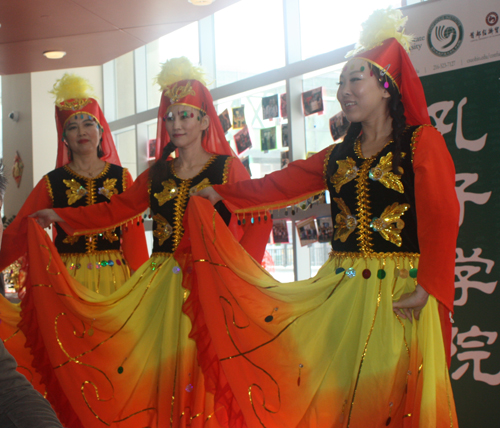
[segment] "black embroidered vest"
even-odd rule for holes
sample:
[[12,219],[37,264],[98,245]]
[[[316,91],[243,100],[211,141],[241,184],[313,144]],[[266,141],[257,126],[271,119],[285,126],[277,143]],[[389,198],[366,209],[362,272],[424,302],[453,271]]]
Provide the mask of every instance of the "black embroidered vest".
[[[153,253],[174,253],[184,234],[183,218],[189,198],[195,192],[212,185],[226,183],[230,164],[232,160],[231,156],[213,155],[201,171],[194,177],[190,179],[180,179],[175,174],[172,161],[167,162],[167,168],[170,168],[170,176],[166,181],[154,183],[150,180],[150,205],[153,222]],[[230,217],[230,213],[220,201],[215,207],[228,224]]]
[[[127,170],[117,165],[106,163],[103,172],[94,178],[86,178],[74,172],[67,166],[56,169],[47,174],[45,178],[54,208],[75,207],[81,207],[103,202],[109,202],[112,195],[122,193],[126,187],[125,179]],[[121,232],[119,228],[94,235],[68,236],[56,222],[57,235],[55,241],[56,247],[60,253],[92,253],[120,249],[120,240]]]
[[392,173],[392,163],[394,143],[389,143],[375,156],[367,159],[363,158],[359,142],[345,141],[333,147],[328,160],[328,171],[332,171],[331,176],[326,178],[331,197],[331,210],[334,227],[334,235],[332,239],[332,250],[340,252],[355,252],[365,254],[374,252],[393,253],[418,253],[417,222],[414,189],[413,155],[415,134],[417,127],[407,128],[403,136],[399,174]]

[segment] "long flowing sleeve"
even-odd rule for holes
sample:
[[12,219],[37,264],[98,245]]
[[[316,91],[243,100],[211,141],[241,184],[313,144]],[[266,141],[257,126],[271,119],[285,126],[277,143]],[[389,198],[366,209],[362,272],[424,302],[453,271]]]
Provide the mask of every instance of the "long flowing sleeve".
[[326,165],[332,146],[331,146],[305,160],[300,160],[290,163],[287,168],[269,174],[262,178],[243,181],[234,184],[218,185],[212,186],[224,199],[228,206],[236,213],[241,213],[279,208],[300,202],[326,189],[326,185],[324,176]]
[[38,183],[28,197],[13,221],[4,231],[0,253],[0,271],[4,269],[22,256],[27,252],[27,216],[39,210],[52,207],[52,201],[45,176]]
[[444,140],[440,133],[434,127],[423,127],[416,141],[414,154],[415,196],[417,216],[417,229],[420,252],[420,259],[417,279],[420,285],[427,291],[438,299],[449,311],[453,311],[456,244],[459,226],[459,205],[455,189],[455,170],[453,162]]
[[93,234],[117,227],[127,223],[138,222],[137,217],[149,207],[148,176],[149,170],[146,171],[140,175],[131,187],[124,192],[120,194],[112,196],[109,203],[104,202],[89,206],[74,208],[69,207],[65,208],[58,208],[54,211],[63,219],[65,223],[60,223],[61,227],[69,234],[81,235],[86,234]]
[[[130,266],[135,272],[149,257],[145,235],[144,225],[142,221],[138,222],[134,222],[122,231],[122,250],[125,258]],[[133,179],[128,169],[126,172],[126,189],[130,188],[133,184]]]

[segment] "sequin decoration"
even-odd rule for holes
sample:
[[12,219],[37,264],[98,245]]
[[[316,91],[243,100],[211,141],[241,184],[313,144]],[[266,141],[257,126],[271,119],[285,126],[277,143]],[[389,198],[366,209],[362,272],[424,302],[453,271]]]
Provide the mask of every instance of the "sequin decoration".
[[354,278],[356,275],[356,271],[355,269],[351,267],[346,270],[346,275],[350,278]]
[[120,260],[118,259],[117,258],[116,263],[117,265],[121,265],[122,264]]
[[153,217],[156,223],[156,230],[153,231],[153,235],[159,240],[159,245],[163,245],[164,242],[171,236],[173,232],[173,228],[165,218],[160,214],[155,214]]
[[341,212],[336,215],[335,219],[336,223],[334,227],[335,229],[334,240],[340,240],[341,242],[345,242],[351,233],[356,229],[357,223],[356,219],[351,213],[349,209],[345,203],[342,198],[333,198]]
[[357,175],[359,170],[355,162],[352,158],[348,157],[344,160],[337,160],[338,168],[334,175],[331,176],[330,181],[333,185],[336,192],[339,193],[342,186],[347,183],[354,179]]
[[180,267],[176,266],[174,267],[173,267],[172,271],[174,274],[178,274],[181,270]]
[[87,194],[87,190],[78,182],[74,179],[69,180],[63,180],[63,183],[70,189],[65,192],[68,198],[68,205],[71,205],[83,197]]
[[192,384],[188,384],[185,389],[188,393],[192,392],[193,388],[194,388]]
[[335,273],[338,274],[339,274],[345,271],[345,269],[341,267],[337,268],[336,267]]
[[[264,320],[267,323],[271,322],[275,319],[274,318],[272,314],[267,316],[266,316]],[[273,313],[279,310],[279,309],[280,308],[276,307],[274,308],[272,313]]]
[[104,261],[100,261],[102,262],[100,263],[102,267],[103,267],[107,266],[108,262],[106,260],[102,260]]
[[409,275],[409,273],[407,269],[401,269],[400,268],[399,275],[401,278],[406,279]]
[[152,261],[151,266],[152,271],[156,270],[157,266],[157,263],[153,262]]
[[75,265],[76,269],[80,269],[81,268],[81,264],[79,263],[78,263]]
[[163,190],[162,192],[153,194],[158,201],[160,207],[161,206],[172,199],[178,195],[179,191],[178,187],[173,179],[170,179],[162,182]]
[[418,269],[416,268],[411,268],[409,272],[409,276],[414,279],[415,278],[417,277]]
[[96,262],[96,267],[95,265],[96,269],[100,269],[101,268],[101,264],[98,262]]
[[112,260],[108,260],[108,266],[112,266],[110,267],[114,266],[114,262]]
[[[400,193],[404,193],[404,187],[401,181],[401,175],[396,174],[392,172],[393,164],[392,166],[393,155],[391,151],[386,155],[381,157],[379,163],[375,167],[371,168],[368,175],[371,180],[379,182],[389,189],[394,190]],[[401,174],[405,171],[400,167],[399,168]]]
[[92,263],[88,263],[87,267],[90,271],[93,267],[93,264]]
[[209,180],[208,178],[204,178],[201,182],[194,186],[190,188],[189,193],[190,196],[192,196],[196,193],[212,185]]
[[386,277],[386,273],[385,270],[381,269],[380,268],[377,272],[377,278],[382,279],[384,279]]
[[364,269],[362,273],[363,278],[366,279],[370,278],[371,276],[371,271],[368,269]]
[[374,217],[369,225],[374,231],[379,232],[384,239],[400,247],[402,243],[402,239],[400,234],[405,225],[404,221],[400,218],[409,207],[409,204],[401,204],[395,203],[390,206],[386,207],[380,217],[381,218]]
[[118,190],[115,188],[117,180],[118,179],[112,178],[114,179],[107,178],[104,182],[102,187],[98,189],[98,193],[106,197],[107,199],[111,199],[111,196],[118,194]]
[[122,366],[120,366],[119,368],[118,366],[117,372],[120,374],[122,374],[124,370]]

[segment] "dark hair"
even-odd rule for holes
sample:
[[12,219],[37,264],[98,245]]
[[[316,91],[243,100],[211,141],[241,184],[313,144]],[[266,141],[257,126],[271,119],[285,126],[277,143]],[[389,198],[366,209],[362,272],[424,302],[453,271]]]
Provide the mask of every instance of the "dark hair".
[[[401,160],[402,140],[403,135],[406,128],[406,121],[404,105],[401,100],[401,95],[392,80],[385,74],[377,79],[380,86],[385,88],[389,92],[390,96],[388,106],[390,115],[392,119],[392,138],[394,142],[392,169],[394,173],[399,174],[399,165]],[[352,145],[359,135],[362,129],[361,123],[353,123],[349,125],[344,141]],[[370,71],[371,69],[376,76],[380,76],[382,70],[369,62]],[[332,164],[327,171],[328,179],[334,173]],[[384,87],[385,82],[389,84],[388,88]]]
[[0,160],[0,201],[4,202],[3,201],[3,200],[8,181],[4,174],[4,169],[3,160]]
[[170,177],[171,173],[170,168],[167,167],[167,160],[171,153],[172,153],[177,149],[173,142],[170,141],[163,149],[161,157],[152,165],[149,171],[149,177],[151,181],[155,182],[160,182],[164,181]]

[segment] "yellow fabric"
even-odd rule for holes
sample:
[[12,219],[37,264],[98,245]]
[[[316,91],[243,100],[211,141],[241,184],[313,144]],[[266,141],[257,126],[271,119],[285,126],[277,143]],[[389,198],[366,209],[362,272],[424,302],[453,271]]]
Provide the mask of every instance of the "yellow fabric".
[[[118,289],[130,276],[129,266],[124,263],[124,257],[121,251],[107,251],[105,252],[74,254],[61,254],[61,258],[68,270],[69,274],[81,284],[91,290],[104,296],[108,296]],[[113,265],[106,264],[102,266],[103,261],[108,262],[109,260],[113,261]],[[119,265],[116,260],[119,260]]]
[[[193,258],[198,282],[196,291],[205,316],[205,322],[227,383],[241,411],[241,416],[234,421],[244,420],[248,428],[298,427],[302,428],[349,427],[385,427],[389,419],[391,427],[458,427],[457,423],[441,334],[437,301],[431,296],[421,315],[421,321],[411,323],[396,316],[392,309],[392,302],[415,288],[415,281],[406,272],[418,266],[418,256],[393,256],[381,254],[368,258],[333,255],[312,279],[289,283],[279,283],[259,267],[231,237],[221,219],[197,198],[191,201],[190,222]],[[370,272],[370,278],[362,277],[365,270]],[[355,276],[349,277],[349,269],[353,269]]]

